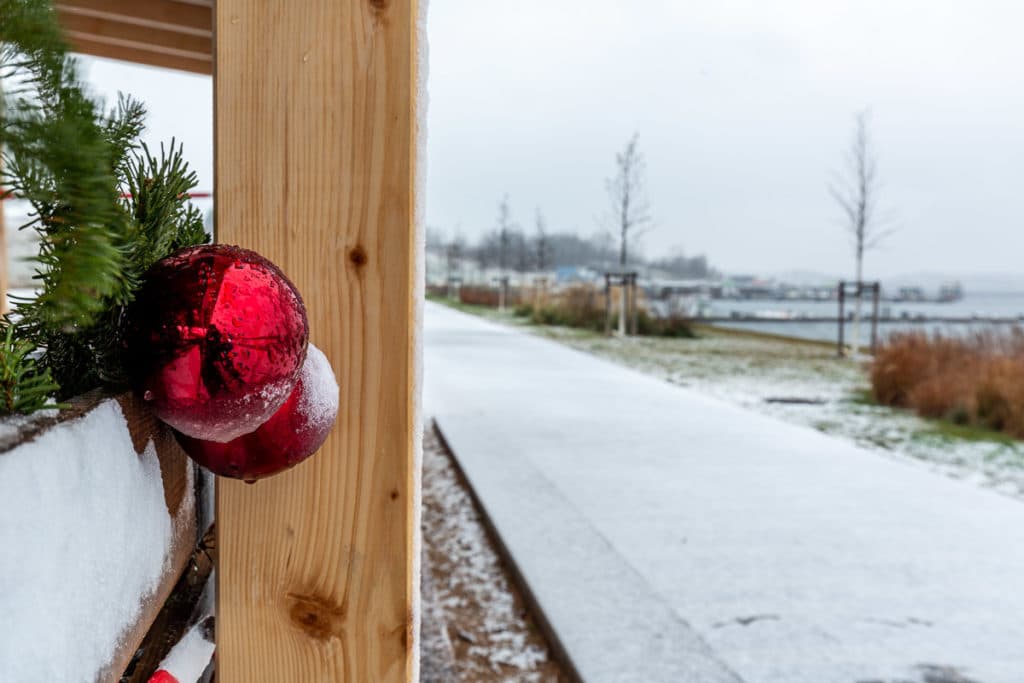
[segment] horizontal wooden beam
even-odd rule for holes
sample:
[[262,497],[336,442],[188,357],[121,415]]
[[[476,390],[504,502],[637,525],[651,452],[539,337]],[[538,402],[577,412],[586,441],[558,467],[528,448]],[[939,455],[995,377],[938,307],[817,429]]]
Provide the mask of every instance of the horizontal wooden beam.
[[74,51],[83,54],[158,67],[178,70],[207,75],[212,75],[212,61],[208,59],[197,59],[189,57],[151,51],[128,44],[116,44],[109,42],[100,42],[86,35],[68,33],[68,37]]
[[83,54],[202,74],[212,74],[212,1],[207,0],[60,0],[55,6],[74,50]]
[[60,21],[69,36],[75,36],[101,43],[154,52],[160,54],[212,62],[212,37],[207,37],[181,33],[165,29],[129,24],[109,19],[59,12]]
[[173,31],[179,33],[204,37],[212,37],[212,0],[199,0],[195,2],[184,2],[180,0],[59,0],[55,5],[62,17],[71,16],[88,17],[108,20],[130,25]]

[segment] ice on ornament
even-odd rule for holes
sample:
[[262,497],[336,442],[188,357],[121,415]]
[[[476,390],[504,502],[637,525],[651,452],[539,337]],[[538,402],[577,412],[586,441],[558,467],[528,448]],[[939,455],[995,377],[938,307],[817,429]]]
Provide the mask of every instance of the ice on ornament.
[[256,430],[225,443],[199,439],[177,432],[178,441],[189,456],[218,475],[253,481],[280,472],[297,464],[317,451],[326,439],[336,419],[339,406],[339,390],[333,371],[327,358],[318,348],[310,344],[297,384],[289,397],[277,412]]
[[339,408],[339,388],[332,368],[325,354],[318,348],[310,343],[300,378],[303,389],[299,398],[299,413],[305,417],[308,428],[319,429],[333,425]]

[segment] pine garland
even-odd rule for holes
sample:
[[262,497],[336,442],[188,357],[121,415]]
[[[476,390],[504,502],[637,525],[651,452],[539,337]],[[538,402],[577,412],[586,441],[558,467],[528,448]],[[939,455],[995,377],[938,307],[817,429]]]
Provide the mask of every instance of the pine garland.
[[40,290],[37,298],[18,301],[15,312],[0,323],[0,412],[28,412],[44,407],[48,396],[68,397],[98,386],[124,385],[122,327],[124,314],[150,265],[180,247],[208,241],[199,211],[188,202],[188,194],[198,183],[174,141],[156,157],[139,140],[146,111],[140,103],[124,96],[110,113],[88,96],[49,2],[41,0],[0,0],[0,80],[15,85],[0,94],[0,142],[3,170],[0,179],[8,194],[28,200],[34,217],[22,229],[34,229],[41,238],[35,276]]

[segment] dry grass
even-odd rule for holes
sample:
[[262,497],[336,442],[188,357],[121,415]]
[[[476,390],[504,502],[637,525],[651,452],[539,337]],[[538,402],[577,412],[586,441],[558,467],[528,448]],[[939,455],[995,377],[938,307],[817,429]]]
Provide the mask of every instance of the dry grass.
[[[556,293],[540,292],[516,308],[516,314],[528,318],[535,324],[578,328],[598,332],[604,331],[607,323],[606,295],[596,287],[578,284]],[[638,302],[637,331],[640,336],[680,337],[689,338],[695,337],[690,319],[679,316],[660,318],[650,316],[642,306],[642,296]],[[613,328],[617,326],[618,289],[613,294]]]
[[947,419],[959,424],[966,424],[1002,431],[1019,438],[1024,438],[1024,331],[1018,328],[1006,333],[982,332],[960,337],[912,333],[895,336],[878,351],[871,368],[871,381],[874,397],[879,403],[911,409],[926,417]]
[[[498,287],[465,285],[459,288],[459,299],[462,304],[498,308],[500,300]],[[515,286],[510,286],[507,291],[506,306],[516,306],[531,296],[532,289]]]

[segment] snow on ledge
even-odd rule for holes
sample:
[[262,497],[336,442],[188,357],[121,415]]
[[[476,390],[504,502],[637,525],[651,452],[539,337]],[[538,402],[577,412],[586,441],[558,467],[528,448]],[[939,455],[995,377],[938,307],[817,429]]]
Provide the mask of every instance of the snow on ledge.
[[82,417],[56,426],[34,440],[0,455],[0,650],[0,681],[93,681],[110,660],[120,638],[136,620],[143,599],[155,589],[161,577],[172,536],[171,520],[166,507],[158,458],[151,442],[142,455],[136,454],[124,415],[117,400],[107,400]]

